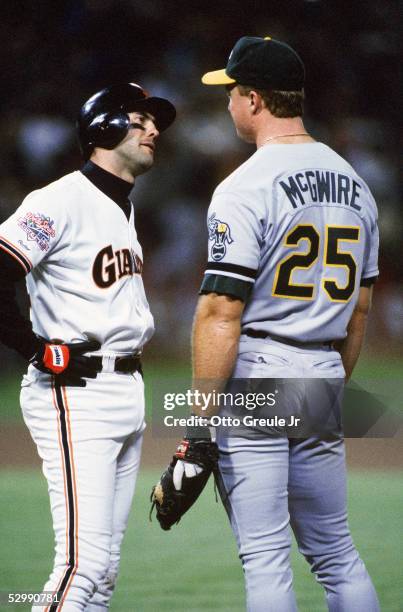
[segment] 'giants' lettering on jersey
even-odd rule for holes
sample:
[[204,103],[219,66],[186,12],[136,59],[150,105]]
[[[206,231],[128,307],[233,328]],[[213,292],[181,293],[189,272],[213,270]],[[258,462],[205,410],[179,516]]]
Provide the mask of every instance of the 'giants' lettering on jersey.
[[360,184],[350,177],[344,174],[329,171],[317,170],[307,170],[302,172],[301,171],[287,177],[288,182],[280,181],[281,186],[285,192],[294,209],[302,205],[316,203],[334,203],[346,205],[358,211],[362,209],[357,202],[360,196],[359,192],[362,188]]
[[112,245],[108,245],[99,252],[96,257],[94,262],[92,271],[95,284],[101,288],[108,288],[119,279],[125,276],[136,274],[141,274],[143,265],[141,259],[132,250],[130,253],[129,249],[124,249],[113,251]]

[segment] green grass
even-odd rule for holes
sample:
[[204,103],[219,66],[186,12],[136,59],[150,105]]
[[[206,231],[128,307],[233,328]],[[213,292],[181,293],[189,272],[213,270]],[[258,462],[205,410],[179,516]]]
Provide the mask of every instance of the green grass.
[[353,378],[357,380],[371,378],[373,377],[379,379],[383,378],[400,380],[403,364],[403,359],[398,357],[373,356],[369,357],[364,355],[359,360],[355,369]]
[[19,400],[20,386],[22,375],[19,371],[17,374],[6,376],[3,375],[0,380],[0,422],[22,422],[22,416],[20,410]]
[[[243,577],[233,538],[222,505],[215,503],[212,487],[208,487],[199,501],[179,525],[168,532],[162,532],[155,519],[151,525],[148,520],[148,496],[151,485],[159,474],[144,470],[140,473],[134,505],[122,551],[121,574],[110,612],[244,612]],[[386,612],[399,612],[403,599],[401,569],[403,560],[401,534],[403,499],[400,473],[353,472],[350,476],[350,523],[354,539],[371,574],[380,597],[382,610]],[[2,532],[0,590],[40,590],[50,570],[53,556],[53,546],[49,507],[45,481],[37,471],[0,471],[0,491],[2,502],[0,513]],[[315,582],[306,563],[294,549],[292,561],[294,570],[296,594],[301,612],[320,612],[326,609],[322,590]],[[21,612],[29,608],[19,605]]]

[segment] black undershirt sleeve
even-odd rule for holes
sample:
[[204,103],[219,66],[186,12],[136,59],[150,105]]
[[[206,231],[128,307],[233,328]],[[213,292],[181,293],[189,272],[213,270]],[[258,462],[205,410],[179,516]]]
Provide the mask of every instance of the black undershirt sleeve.
[[33,332],[31,322],[21,314],[16,298],[16,290],[15,286],[18,281],[24,278],[25,272],[21,265],[11,256],[0,248],[0,341],[6,346],[15,350],[26,359],[30,359],[40,347],[41,343]]

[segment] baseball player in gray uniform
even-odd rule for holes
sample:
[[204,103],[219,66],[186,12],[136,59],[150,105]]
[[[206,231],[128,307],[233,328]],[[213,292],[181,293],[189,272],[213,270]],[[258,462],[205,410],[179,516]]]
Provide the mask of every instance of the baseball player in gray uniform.
[[[305,130],[302,119],[304,67],[300,58],[287,44],[270,38],[244,37],[237,42],[224,69],[204,74],[202,83],[226,87],[229,99],[229,111],[240,139],[256,144],[257,151],[216,188],[208,212],[209,256],[195,318],[193,333],[193,371],[195,388],[214,389],[229,379],[327,379],[343,387],[359,356],[371,299],[372,286],[377,276],[378,235],[376,205],[367,186],[348,163],[326,145],[315,141]],[[243,566],[249,612],[294,612],[297,608],[290,565],[290,523],[300,549],[325,592],[328,609],[332,612],[378,612],[379,606],[373,584],[351,538],[347,520],[344,439],[340,428],[325,436],[243,435],[226,435],[224,425],[217,428],[221,494],[229,516]],[[180,479],[199,473],[201,469],[184,456],[175,466],[174,481],[180,489]],[[308,404],[312,400],[307,390],[299,400]],[[201,417],[207,413],[195,404],[193,412]]]
[[[43,471],[48,483],[55,538],[55,557],[53,570],[43,590],[54,598],[45,598],[37,610],[96,611],[108,609],[118,570],[121,543],[127,524],[139,463],[144,421],[144,392],[139,355],[155,330],[141,278],[143,258],[134,223],[134,208],[129,196],[137,176],[152,168],[157,138],[175,119],[175,109],[168,100],[149,96],[138,84],[124,83],[109,87],[92,96],[82,107],[78,122],[79,140],[86,163],[83,168],[29,194],[13,215],[0,226],[0,274],[2,298],[0,302],[0,340],[31,362],[22,383],[21,404],[24,418],[43,462]],[[31,321],[25,320],[18,311],[14,291],[14,283],[25,275],[31,304]]]

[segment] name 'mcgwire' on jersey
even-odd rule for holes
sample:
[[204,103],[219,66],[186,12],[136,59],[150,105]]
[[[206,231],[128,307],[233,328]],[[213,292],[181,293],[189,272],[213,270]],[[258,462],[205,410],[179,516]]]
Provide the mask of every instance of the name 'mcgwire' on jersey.
[[379,244],[376,204],[366,184],[346,161],[327,146],[321,143],[290,145],[275,144],[263,146],[218,186],[214,193],[208,213],[209,257],[200,293],[214,292],[233,295],[244,300],[246,304],[242,319],[242,329],[253,329],[300,342],[323,342],[344,338],[358,295],[360,285],[370,285],[378,275],[377,261]]

